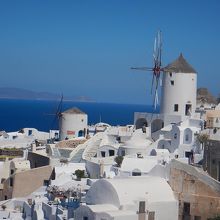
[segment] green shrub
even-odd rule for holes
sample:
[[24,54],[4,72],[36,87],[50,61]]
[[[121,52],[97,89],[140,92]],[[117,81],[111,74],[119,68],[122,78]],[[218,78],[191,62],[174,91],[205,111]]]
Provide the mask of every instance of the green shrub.
[[79,169],[75,171],[75,174],[78,180],[80,180],[80,179],[85,177],[85,173],[84,170],[81,170]]
[[116,158],[114,159],[118,167],[121,167],[122,162],[124,158],[122,157],[124,156],[116,156],[118,157],[114,157]]

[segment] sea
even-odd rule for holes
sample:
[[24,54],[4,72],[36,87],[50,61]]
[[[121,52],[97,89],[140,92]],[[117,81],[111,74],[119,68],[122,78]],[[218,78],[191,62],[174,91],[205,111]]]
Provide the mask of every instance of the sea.
[[[52,129],[58,129],[58,122],[57,111],[61,101],[41,100],[29,100],[7,99],[0,99],[0,131],[5,130],[6,132],[17,131],[23,128],[35,128],[41,131],[48,131]],[[76,107],[87,113],[88,117],[88,122],[90,125],[95,124],[101,121],[115,126],[118,125],[125,125],[134,123],[134,112],[151,112],[155,111],[152,106],[148,105],[126,104],[105,103],[89,102],[81,102],[63,101],[61,111],[64,111],[70,108]]]

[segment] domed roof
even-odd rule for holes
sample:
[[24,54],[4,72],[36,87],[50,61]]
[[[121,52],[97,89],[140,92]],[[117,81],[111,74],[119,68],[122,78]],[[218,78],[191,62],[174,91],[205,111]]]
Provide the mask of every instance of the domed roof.
[[182,52],[179,57],[174,61],[166,66],[164,69],[166,72],[185,73],[196,73],[196,71],[184,58],[182,54]]
[[86,114],[84,112],[79,109],[75,107],[73,108],[65,110],[67,111],[62,112],[62,114]]
[[86,202],[88,205],[105,204],[110,204],[114,205],[119,208],[121,206],[126,205],[130,205],[135,204],[138,200],[141,201],[145,200],[147,196],[149,204],[160,202],[164,202],[175,201],[175,198],[172,189],[164,178],[153,176],[143,176],[139,177],[116,178],[112,179],[103,179],[97,180],[95,183],[94,182],[86,195]]

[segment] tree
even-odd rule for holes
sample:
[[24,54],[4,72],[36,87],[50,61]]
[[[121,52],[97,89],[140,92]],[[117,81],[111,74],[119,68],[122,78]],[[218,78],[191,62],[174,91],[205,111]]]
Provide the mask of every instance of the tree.
[[206,144],[209,138],[209,135],[204,133],[200,133],[199,135],[198,133],[197,140],[201,145],[202,143],[202,148],[203,150],[206,145],[206,150],[204,151],[205,157],[205,164],[202,165],[205,165],[204,169],[207,170],[208,166],[208,146]]
[[75,171],[75,174],[77,178],[77,180],[82,180],[80,179],[85,177],[85,173],[84,170],[81,170],[79,169]]
[[122,162],[124,158],[122,157],[124,156],[116,156],[118,157],[114,157],[116,158],[114,159],[118,167],[121,167]]
[[204,133],[199,134],[197,135],[197,139],[200,144],[202,144],[202,148],[204,148],[204,146],[207,142],[209,138],[209,135]]
[[6,209],[6,205],[4,204],[2,204],[1,207],[4,211]]

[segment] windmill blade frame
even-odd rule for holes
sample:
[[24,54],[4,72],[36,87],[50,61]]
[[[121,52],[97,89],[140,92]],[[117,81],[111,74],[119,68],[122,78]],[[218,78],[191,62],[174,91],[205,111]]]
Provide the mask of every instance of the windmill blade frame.
[[151,83],[151,95],[153,95],[153,105],[155,106],[155,110],[156,108],[155,103],[158,103],[158,86],[160,85],[159,80],[160,82],[160,78],[161,72],[164,72],[164,68],[162,68],[162,34],[161,30],[159,30],[156,35],[155,40],[154,38],[153,56],[153,67],[133,67],[130,69],[135,70],[151,71],[153,73]]

